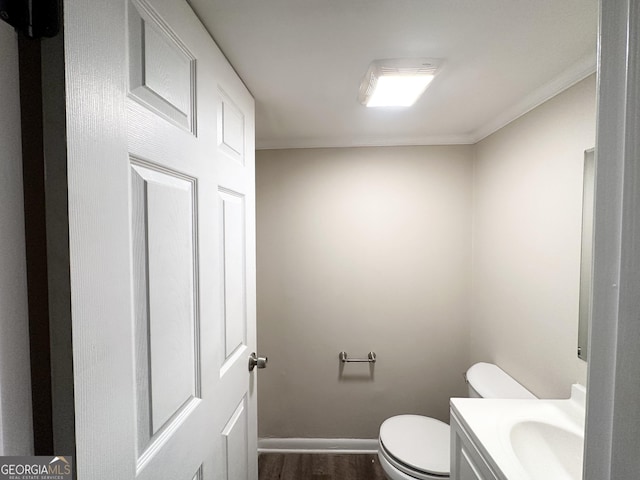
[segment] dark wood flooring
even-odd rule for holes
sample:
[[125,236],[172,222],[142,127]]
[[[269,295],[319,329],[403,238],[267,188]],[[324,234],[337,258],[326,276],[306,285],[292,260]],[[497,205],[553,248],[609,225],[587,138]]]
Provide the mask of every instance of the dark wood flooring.
[[259,480],[387,480],[375,454],[299,454],[261,453],[258,458]]

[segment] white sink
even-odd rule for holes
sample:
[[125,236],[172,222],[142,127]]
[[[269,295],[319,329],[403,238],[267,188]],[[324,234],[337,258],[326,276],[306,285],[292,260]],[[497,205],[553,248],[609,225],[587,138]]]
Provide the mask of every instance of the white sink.
[[584,440],[582,432],[567,429],[551,423],[536,421],[522,421],[517,423],[511,428],[510,437],[511,446],[517,458],[530,476],[532,480],[567,479],[578,479],[582,478],[583,448]]
[[503,480],[582,480],[584,433],[584,408],[585,388],[580,385],[573,385],[571,399],[563,400],[545,400],[541,399],[519,400],[493,399],[451,399],[452,410],[467,428],[469,435],[497,477]]

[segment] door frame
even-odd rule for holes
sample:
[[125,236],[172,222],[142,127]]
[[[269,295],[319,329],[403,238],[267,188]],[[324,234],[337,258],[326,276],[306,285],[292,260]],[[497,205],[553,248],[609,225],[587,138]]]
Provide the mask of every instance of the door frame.
[[640,420],[637,415],[637,400],[640,396],[640,383],[634,380],[640,378],[640,351],[637,347],[637,339],[640,335],[640,298],[637,293],[640,286],[640,224],[637,217],[640,210],[640,117],[640,0],[599,0],[598,100],[596,146],[596,199],[594,229],[593,317],[590,332],[586,434],[585,439],[585,480],[604,480],[635,477],[640,470],[640,461],[635,448],[640,437]]

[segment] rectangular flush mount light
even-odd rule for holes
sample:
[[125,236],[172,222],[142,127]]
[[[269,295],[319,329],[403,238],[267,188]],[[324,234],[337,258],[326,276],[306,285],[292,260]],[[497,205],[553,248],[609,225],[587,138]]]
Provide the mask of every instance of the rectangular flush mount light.
[[422,58],[420,59],[397,59],[377,60],[372,62],[360,86],[359,101],[368,107],[384,107],[395,106],[404,107],[411,106],[422,94],[434,77],[439,64],[439,60]]

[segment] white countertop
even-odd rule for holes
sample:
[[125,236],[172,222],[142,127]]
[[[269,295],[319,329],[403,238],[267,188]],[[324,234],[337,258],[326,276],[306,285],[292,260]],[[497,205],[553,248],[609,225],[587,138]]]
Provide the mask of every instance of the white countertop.
[[573,385],[571,399],[557,400],[522,399],[516,400],[496,399],[460,398],[451,399],[452,411],[465,429],[478,449],[495,472],[506,480],[580,480],[582,475],[582,458],[585,412],[584,405],[585,389],[580,385]]

